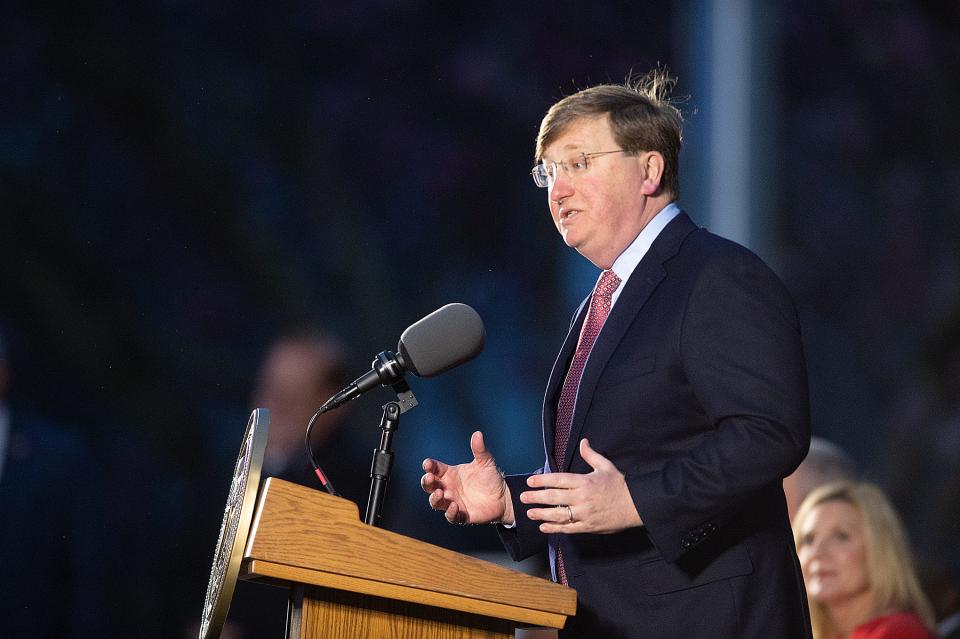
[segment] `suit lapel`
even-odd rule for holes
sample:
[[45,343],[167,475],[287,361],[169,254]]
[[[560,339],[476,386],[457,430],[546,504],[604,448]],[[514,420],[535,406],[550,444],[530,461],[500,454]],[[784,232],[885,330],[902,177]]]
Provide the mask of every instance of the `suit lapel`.
[[[578,453],[578,441],[599,379],[609,360],[649,297],[666,275],[663,264],[678,251],[683,240],[696,227],[686,214],[682,212],[667,225],[653,243],[632,273],[604,325],[591,352],[580,381],[570,432],[570,439],[559,472],[569,471],[574,453]],[[554,378],[558,376],[561,384],[586,313],[584,304],[581,309],[576,323],[576,331],[568,334],[550,382],[551,411],[555,419],[556,408]],[[552,451],[553,427],[551,423],[551,445],[547,451]],[[557,368],[562,364],[562,371],[557,376]]]

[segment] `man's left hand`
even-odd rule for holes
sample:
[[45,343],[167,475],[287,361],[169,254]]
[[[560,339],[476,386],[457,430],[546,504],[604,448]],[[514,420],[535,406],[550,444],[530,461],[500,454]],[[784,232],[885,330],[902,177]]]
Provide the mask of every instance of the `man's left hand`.
[[541,504],[547,507],[529,509],[527,514],[530,519],[542,521],[539,527],[543,533],[613,533],[629,528],[643,525],[628,489],[623,475],[610,460],[593,450],[586,438],[580,441],[580,455],[594,470],[587,474],[565,473],[534,474],[526,480],[529,487],[536,489],[521,493],[519,499],[524,504]]

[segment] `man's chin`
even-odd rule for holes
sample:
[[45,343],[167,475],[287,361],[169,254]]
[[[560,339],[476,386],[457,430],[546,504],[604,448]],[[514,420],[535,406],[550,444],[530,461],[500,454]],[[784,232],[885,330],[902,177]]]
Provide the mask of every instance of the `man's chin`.
[[578,246],[580,243],[579,239],[573,234],[568,231],[561,230],[561,235],[565,244],[569,247],[579,251]]

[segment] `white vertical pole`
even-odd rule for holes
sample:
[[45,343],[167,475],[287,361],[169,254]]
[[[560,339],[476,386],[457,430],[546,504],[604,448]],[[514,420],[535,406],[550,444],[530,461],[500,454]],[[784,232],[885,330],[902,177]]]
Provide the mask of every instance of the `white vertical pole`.
[[744,245],[750,245],[752,212],[751,183],[753,176],[751,171],[752,125],[751,93],[753,25],[751,19],[751,0],[711,0],[710,20],[711,45],[708,58],[710,93],[710,127],[708,201],[710,209],[710,227],[713,232]]

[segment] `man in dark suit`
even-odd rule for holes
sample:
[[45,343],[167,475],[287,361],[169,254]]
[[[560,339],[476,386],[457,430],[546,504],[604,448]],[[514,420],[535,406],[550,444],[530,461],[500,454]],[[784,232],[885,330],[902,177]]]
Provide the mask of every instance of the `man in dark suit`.
[[811,636],[802,579],[793,544],[781,482],[803,459],[809,442],[809,408],[799,327],[793,303],[775,275],[752,252],[697,227],[677,206],[681,115],[666,99],[674,81],[659,69],[633,85],[592,87],[561,100],[545,115],[537,142],[534,181],[547,188],[551,215],[565,242],[603,271],[593,292],[577,310],[547,386],[543,410],[545,465],[535,473],[502,478],[478,431],[470,438],[474,461],[454,466],[428,458],[421,483],[433,507],[455,523],[499,522],[501,538],[515,560],[548,548],[556,579],[578,589],[578,611],[560,636],[762,638]]

